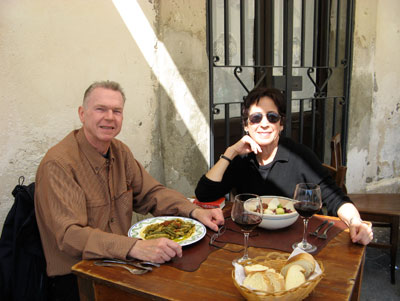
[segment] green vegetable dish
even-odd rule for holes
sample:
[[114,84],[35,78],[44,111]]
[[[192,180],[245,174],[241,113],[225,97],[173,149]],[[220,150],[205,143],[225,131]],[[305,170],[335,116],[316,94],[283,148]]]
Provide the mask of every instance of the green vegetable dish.
[[185,239],[189,237],[194,233],[195,229],[195,225],[190,222],[186,222],[181,219],[177,218],[172,220],[167,220],[161,223],[157,223],[149,225],[145,228],[142,234],[144,239],[148,240],[153,239],[164,237],[173,240],[177,242]]

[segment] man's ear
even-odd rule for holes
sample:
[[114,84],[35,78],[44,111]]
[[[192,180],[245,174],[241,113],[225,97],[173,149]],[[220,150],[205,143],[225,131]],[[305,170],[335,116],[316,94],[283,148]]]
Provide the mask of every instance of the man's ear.
[[83,124],[84,122],[84,116],[85,112],[84,114],[84,109],[81,105],[78,109],[78,114],[80,119]]

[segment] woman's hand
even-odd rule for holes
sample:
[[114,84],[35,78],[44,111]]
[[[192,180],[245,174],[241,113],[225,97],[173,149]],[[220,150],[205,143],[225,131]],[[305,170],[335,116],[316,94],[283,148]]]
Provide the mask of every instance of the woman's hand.
[[244,135],[240,140],[233,145],[231,147],[237,155],[240,155],[249,153],[254,152],[255,154],[263,152],[260,146],[248,135]]
[[338,212],[338,216],[348,225],[350,232],[350,237],[353,243],[357,243],[365,245],[372,241],[373,237],[373,233],[371,225],[361,220],[359,213],[355,206],[351,203],[346,203],[339,207]]
[[365,245],[372,241],[373,237],[373,234],[371,226],[365,222],[361,221],[361,219],[356,219],[356,221],[351,221],[351,222],[349,226],[350,232],[350,236],[352,240],[353,243],[357,243]]
[[[233,145],[227,148],[224,154],[225,157],[232,160],[238,155],[245,154],[252,152],[256,154],[259,152],[262,152],[261,148],[249,135],[245,135],[237,142]],[[220,182],[226,170],[230,163],[231,162],[225,159],[221,159],[216,162],[216,164],[206,173],[206,177],[211,180],[216,182]]]

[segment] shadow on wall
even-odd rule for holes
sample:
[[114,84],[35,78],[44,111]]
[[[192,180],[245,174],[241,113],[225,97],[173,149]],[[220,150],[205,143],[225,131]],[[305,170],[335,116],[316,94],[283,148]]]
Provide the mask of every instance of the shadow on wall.
[[[197,182],[206,171],[208,167],[209,128],[208,115],[208,80],[206,48],[205,19],[190,17],[194,10],[189,10],[183,3],[175,2],[176,11],[157,3],[159,28],[163,31],[156,34],[145,13],[145,9],[137,2],[114,1],[115,6],[132,37],[150,68],[159,85],[159,97],[161,142],[164,167],[164,176],[167,186],[178,190],[188,196],[192,196]],[[191,26],[194,18],[204,23],[194,25],[204,33],[201,37],[197,36]],[[181,19],[167,18],[163,13],[163,9],[169,13],[180,14]],[[189,16],[181,13],[185,10],[189,12]],[[203,10],[205,16],[205,6]]]

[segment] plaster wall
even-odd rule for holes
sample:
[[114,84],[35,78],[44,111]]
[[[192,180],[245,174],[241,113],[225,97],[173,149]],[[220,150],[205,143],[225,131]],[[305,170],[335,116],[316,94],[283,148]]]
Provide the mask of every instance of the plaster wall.
[[400,108],[400,98],[397,91],[400,84],[398,73],[400,69],[400,59],[396,50],[400,47],[400,21],[396,13],[400,10],[400,2],[396,0],[379,1],[373,0],[356,1],[354,51],[349,126],[348,159],[347,165],[348,167],[346,183],[349,192],[400,192],[400,147],[398,130],[400,122],[399,112]]
[[206,10],[205,1],[171,0],[167,1],[157,1],[158,15],[159,40],[164,46],[166,50],[158,49],[157,58],[158,62],[157,66],[160,76],[160,88],[158,97],[160,102],[162,150],[166,185],[174,188],[188,196],[193,196],[195,188],[199,179],[208,169],[209,151],[209,132],[208,59],[206,51]]
[[[0,230],[13,201],[11,192],[21,175],[26,176],[25,184],[34,181],[37,166],[47,150],[72,130],[81,127],[77,111],[82,101],[83,92],[94,81],[108,79],[118,81],[124,89],[127,97],[124,114],[124,123],[122,131],[118,137],[130,147],[135,156],[156,179],[164,183],[163,165],[161,158],[161,141],[159,131],[160,112],[158,99],[158,82],[151,69],[153,63],[145,60],[142,53],[112,1],[108,0],[71,0],[67,2],[58,0],[21,0],[17,1],[3,0],[0,4],[0,108],[0,138],[1,142],[0,147]],[[139,6],[155,32],[156,14],[153,3],[145,0],[138,0]],[[154,40],[147,40],[148,47],[156,52]]]

